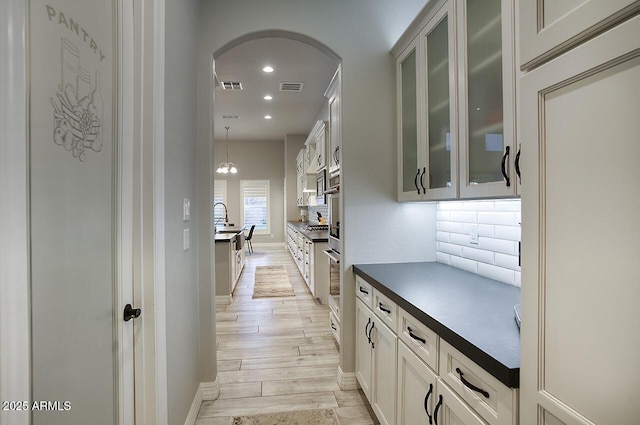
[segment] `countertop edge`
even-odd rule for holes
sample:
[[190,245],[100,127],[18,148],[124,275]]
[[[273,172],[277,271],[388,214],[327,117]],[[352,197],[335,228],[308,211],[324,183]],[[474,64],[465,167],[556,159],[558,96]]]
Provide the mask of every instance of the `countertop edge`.
[[388,288],[383,284],[365,272],[356,265],[353,265],[353,272],[364,279],[374,287],[381,292],[422,323],[431,329],[455,348],[501,382],[511,388],[519,388],[520,368],[512,368],[502,363],[475,345],[453,331],[445,325],[436,320],[427,313],[421,310]]
[[[287,225],[293,228],[300,233],[305,237],[313,242],[328,242],[328,232],[311,232],[307,231],[301,227],[308,223],[301,222],[289,221],[288,220]],[[313,233],[317,233],[314,236]]]

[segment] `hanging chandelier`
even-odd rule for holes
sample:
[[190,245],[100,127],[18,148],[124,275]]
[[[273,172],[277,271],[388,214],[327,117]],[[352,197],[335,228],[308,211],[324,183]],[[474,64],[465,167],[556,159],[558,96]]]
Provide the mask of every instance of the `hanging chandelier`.
[[229,173],[236,174],[238,170],[232,162],[229,162],[229,144],[228,135],[230,127],[226,125],[226,162],[220,163],[219,167],[217,168],[216,172],[222,174],[227,174]]

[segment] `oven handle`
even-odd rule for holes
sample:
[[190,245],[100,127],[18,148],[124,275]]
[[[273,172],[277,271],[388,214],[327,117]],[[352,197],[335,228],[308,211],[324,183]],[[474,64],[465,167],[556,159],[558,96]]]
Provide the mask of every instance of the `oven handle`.
[[326,249],[322,251],[324,252],[324,254],[328,256],[331,260],[337,263],[340,263],[340,258],[339,254],[335,253],[336,252],[330,249]]

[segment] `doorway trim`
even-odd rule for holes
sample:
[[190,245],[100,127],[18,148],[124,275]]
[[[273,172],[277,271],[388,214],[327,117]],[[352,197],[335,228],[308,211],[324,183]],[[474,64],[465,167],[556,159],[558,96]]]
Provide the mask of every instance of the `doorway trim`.
[[[0,400],[31,400],[30,325],[29,249],[28,220],[28,159],[27,94],[27,20],[28,8],[23,0],[0,1],[0,27],[7,30],[0,33],[0,51],[7,54],[8,60],[0,70],[0,136],[0,156],[3,160],[0,169],[0,232],[3,236],[0,241]],[[18,414],[14,412],[0,411],[0,422],[10,425],[29,425],[31,413]]]

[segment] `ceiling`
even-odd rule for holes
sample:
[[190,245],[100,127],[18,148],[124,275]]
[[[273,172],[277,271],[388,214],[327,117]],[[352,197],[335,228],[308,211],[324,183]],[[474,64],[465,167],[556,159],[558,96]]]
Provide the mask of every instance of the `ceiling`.
[[[306,135],[310,131],[325,100],[324,94],[337,68],[336,61],[313,47],[301,42],[284,38],[262,38],[243,43],[220,55],[215,62],[215,70],[218,82],[234,81],[242,83],[243,90],[223,90],[222,86],[217,85],[215,91],[214,116],[215,140],[225,141],[225,126],[229,126],[229,140],[256,141],[266,141],[283,140],[286,134]],[[281,82],[303,82],[302,92],[279,92]],[[268,65],[275,69],[270,73],[263,72],[262,68]],[[221,115],[239,116],[237,119],[222,118]],[[274,98],[269,101],[262,99],[267,93]],[[273,116],[270,120],[264,119],[265,115]]]

